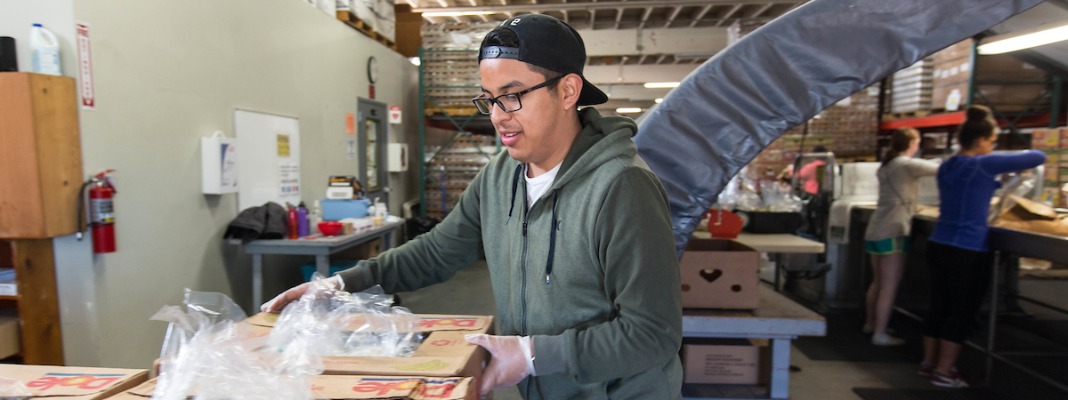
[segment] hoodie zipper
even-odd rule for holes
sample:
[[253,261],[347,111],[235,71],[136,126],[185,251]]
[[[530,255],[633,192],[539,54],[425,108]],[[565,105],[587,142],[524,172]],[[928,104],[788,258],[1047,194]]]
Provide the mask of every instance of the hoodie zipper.
[[526,301],[527,295],[527,255],[528,243],[527,230],[529,219],[529,210],[525,184],[522,195],[523,201],[523,208],[521,211],[523,216],[522,229],[521,273],[521,324],[520,335],[527,335],[527,305]]

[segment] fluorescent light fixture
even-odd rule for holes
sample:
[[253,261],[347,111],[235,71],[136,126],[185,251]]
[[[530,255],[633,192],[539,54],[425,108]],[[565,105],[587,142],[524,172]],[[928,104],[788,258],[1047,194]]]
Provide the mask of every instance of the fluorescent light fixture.
[[990,37],[982,40],[983,43],[976,48],[979,54],[998,54],[1021,50],[1058,42],[1068,40],[1068,21],[1060,21],[1060,22],[1044,24],[1028,29]]
[[662,103],[664,99],[662,98],[658,98],[654,99],[654,101],[657,105],[658,104]]
[[416,66],[419,66],[421,63],[421,61],[419,57],[411,57],[408,59],[410,62],[410,63]]
[[421,14],[424,17],[450,17],[464,16],[468,16],[491,15],[500,13],[496,11],[474,10],[468,11],[459,11],[437,12],[425,12]]
[[646,88],[674,88],[679,86],[680,82],[649,82],[642,85]]
[[625,114],[638,113],[642,112],[642,108],[632,107],[623,107],[615,109],[616,113],[621,114]]

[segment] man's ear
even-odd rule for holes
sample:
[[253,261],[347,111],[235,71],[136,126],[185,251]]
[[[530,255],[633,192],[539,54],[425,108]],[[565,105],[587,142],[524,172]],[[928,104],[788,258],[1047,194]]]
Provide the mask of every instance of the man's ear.
[[575,107],[579,98],[583,84],[582,78],[575,74],[569,74],[562,78],[558,88],[563,104],[565,110],[569,110]]

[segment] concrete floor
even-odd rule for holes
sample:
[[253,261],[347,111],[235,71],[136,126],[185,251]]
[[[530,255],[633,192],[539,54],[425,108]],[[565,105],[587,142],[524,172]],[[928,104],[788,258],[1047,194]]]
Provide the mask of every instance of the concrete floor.
[[[791,373],[789,394],[794,399],[845,400],[862,399],[851,391],[853,387],[882,388],[931,388],[929,381],[916,375],[915,365],[903,363],[885,363],[812,361],[794,347],[791,353],[791,364],[800,367],[800,371]],[[491,315],[495,313],[487,269],[484,263],[477,263],[459,272],[450,281],[413,292],[400,294],[404,306],[417,313],[470,314]],[[495,400],[513,400],[521,398],[515,388],[495,391]]]

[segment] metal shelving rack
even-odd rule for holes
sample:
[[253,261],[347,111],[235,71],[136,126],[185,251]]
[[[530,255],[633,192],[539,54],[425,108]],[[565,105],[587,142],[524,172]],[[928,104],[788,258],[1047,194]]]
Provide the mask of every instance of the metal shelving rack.
[[[502,147],[494,135],[478,135],[471,132],[473,126],[487,122],[489,117],[479,114],[470,101],[479,91],[476,50],[466,49],[435,49],[419,48],[419,95],[420,113],[426,120],[419,128],[419,146],[420,215],[442,218],[456,202],[462,192],[477,173]],[[427,140],[427,126],[429,122],[446,126],[453,131],[445,142],[431,152]],[[430,197],[431,192],[440,193],[440,207],[429,205],[438,200]]]

